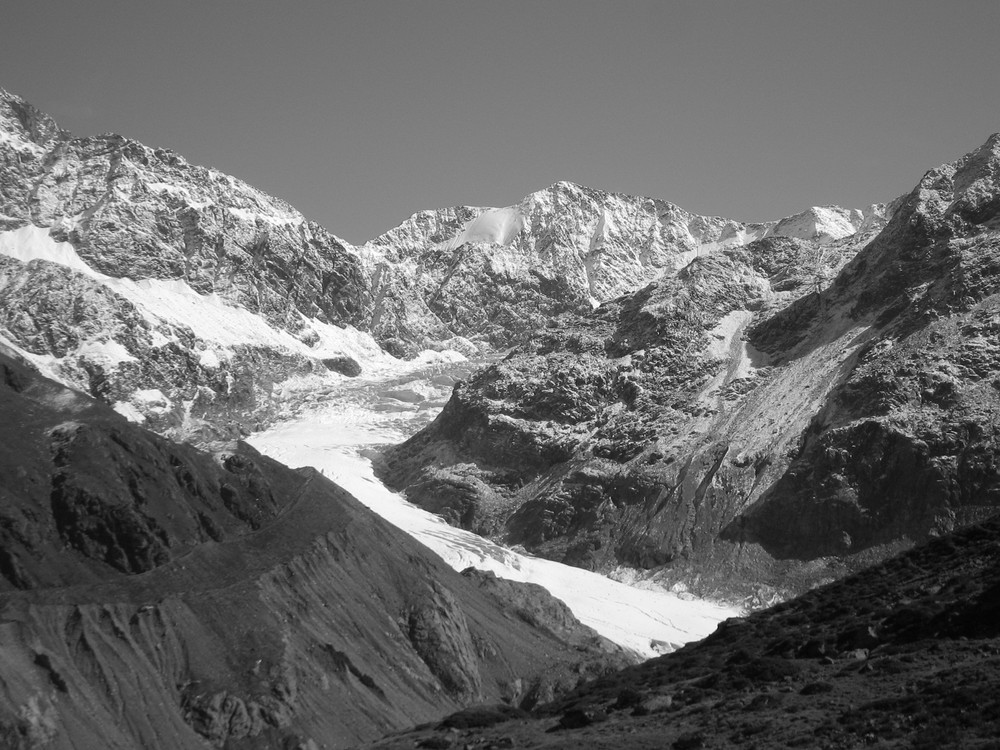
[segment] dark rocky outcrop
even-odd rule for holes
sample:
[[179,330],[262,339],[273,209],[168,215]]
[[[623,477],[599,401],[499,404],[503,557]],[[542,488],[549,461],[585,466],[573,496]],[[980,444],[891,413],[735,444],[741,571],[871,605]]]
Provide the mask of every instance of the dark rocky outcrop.
[[349,377],[356,377],[362,374],[362,367],[356,360],[348,356],[342,356],[326,358],[322,360],[323,364],[328,370],[336,372]]
[[[0,353],[0,644],[0,737],[4,747],[152,748],[344,746],[440,716],[477,701],[532,704],[630,660],[622,651],[569,617],[553,628],[543,617],[536,626],[519,613],[560,611],[545,591],[513,584],[498,592],[454,572],[410,538],[381,520],[312,469],[293,471],[239,443],[212,456],[134,426],[100,403],[45,379],[6,353]],[[517,607],[504,603],[507,595],[517,596]]]

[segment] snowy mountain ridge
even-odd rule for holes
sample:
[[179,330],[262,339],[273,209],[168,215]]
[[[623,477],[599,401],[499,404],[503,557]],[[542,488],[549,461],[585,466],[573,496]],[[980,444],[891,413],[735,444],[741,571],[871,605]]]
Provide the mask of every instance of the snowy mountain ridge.
[[406,258],[455,255],[459,249],[470,245],[490,254],[498,271],[510,274],[551,271],[565,274],[570,290],[585,294],[593,304],[607,301],[680,268],[697,255],[774,236],[787,237],[826,244],[861,233],[867,236],[882,227],[887,219],[887,204],[875,204],[863,210],[828,206],[813,207],[792,216],[769,222],[747,223],[725,218],[696,215],[664,200],[602,191],[562,180],[545,189],[531,193],[515,205],[500,208],[464,206],[418,212],[393,229],[365,244],[362,248],[402,263]]

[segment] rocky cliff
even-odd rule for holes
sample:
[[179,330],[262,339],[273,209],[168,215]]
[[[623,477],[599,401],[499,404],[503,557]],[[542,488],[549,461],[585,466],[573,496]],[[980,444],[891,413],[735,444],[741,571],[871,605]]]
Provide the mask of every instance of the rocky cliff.
[[613,300],[587,315],[568,314],[552,322],[507,358],[461,385],[435,424],[386,454],[382,474],[420,504],[449,497],[444,516],[556,559],[605,570],[624,564],[658,570],[660,578],[730,595],[777,587],[793,591],[877,559],[894,549],[990,515],[997,510],[997,363],[991,325],[996,314],[1000,139],[996,136],[958,162],[930,171],[913,191],[888,207],[889,222],[876,233],[823,242],[771,237],[693,258],[686,266],[636,293]]
[[576,621],[563,606],[539,588],[459,574],[313,470],[294,471],[263,457],[242,443],[211,456],[136,427],[100,403],[45,379],[0,351],[0,630],[0,745],[11,748],[200,748],[341,747],[440,716],[470,702],[497,701],[524,708],[549,699],[586,678],[627,662],[629,657]]

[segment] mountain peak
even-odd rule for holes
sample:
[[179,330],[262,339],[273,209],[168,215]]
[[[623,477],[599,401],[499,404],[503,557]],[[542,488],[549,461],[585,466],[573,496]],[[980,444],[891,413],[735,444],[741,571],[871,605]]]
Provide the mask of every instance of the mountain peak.
[[44,147],[60,136],[68,136],[58,125],[55,120],[22,98],[3,89],[0,89],[0,143],[7,143],[19,151],[35,152]]

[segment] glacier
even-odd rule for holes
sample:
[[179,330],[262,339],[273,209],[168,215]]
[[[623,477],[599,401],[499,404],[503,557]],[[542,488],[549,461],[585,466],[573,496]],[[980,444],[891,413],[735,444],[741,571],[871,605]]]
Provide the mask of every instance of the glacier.
[[445,523],[442,519],[407,502],[403,496],[387,489],[375,476],[368,456],[381,445],[401,442],[435,416],[449,393],[439,386],[437,395],[415,404],[397,398],[401,384],[423,383],[422,394],[434,389],[433,382],[446,375],[454,361],[444,354],[428,352],[415,362],[401,362],[376,377],[367,376],[354,380],[342,379],[322,396],[323,401],[301,412],[298,417],[252,435],[247,441],[262,453],[291,466],[312,466],[346,489],[374,512],[422,542],[457,571],[472,567],[512,580],[539,584],[567,604],[579,620],[607,638],[647,658],[675,650],[683,644],[709,635],[722,620],[743,614],[741,610],[730,605],[699,599],[652,585],[629,585],[582,569],[520,553]]

